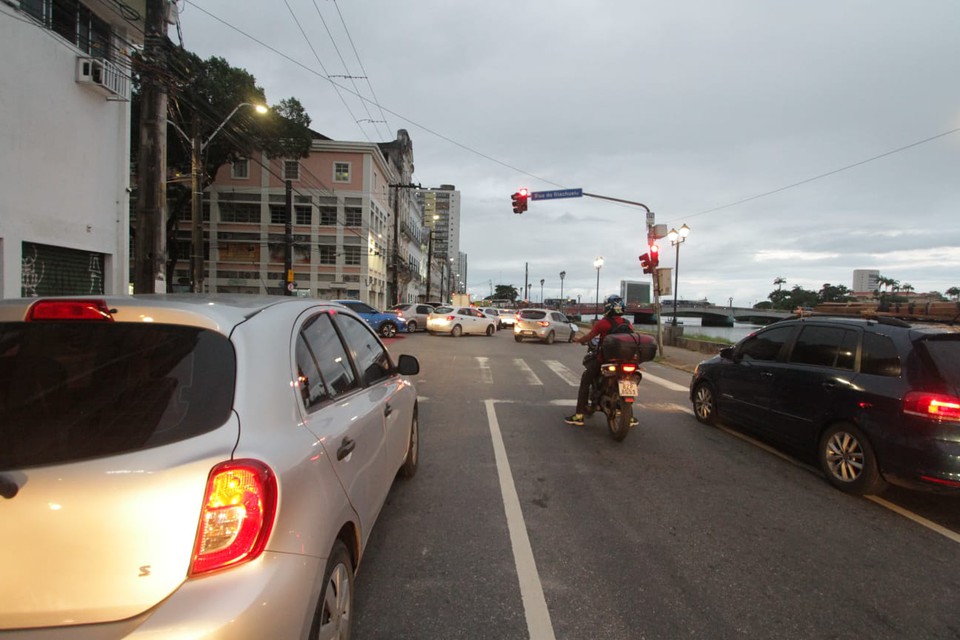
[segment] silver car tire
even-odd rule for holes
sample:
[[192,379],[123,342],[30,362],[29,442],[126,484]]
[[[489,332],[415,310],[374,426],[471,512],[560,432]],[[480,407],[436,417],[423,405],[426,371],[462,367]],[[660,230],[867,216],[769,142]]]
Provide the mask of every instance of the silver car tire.
[[418,327],[417,322],[413,320],[412,320],[407,323],[407,329],[408,333],[414,333],[417,331]]
[[316,640],[347,640],[351,637],[354,579],[353,565],[349,551],[341,540],[336,540],[327,563],[322,584],[322,589],[309,638]]
[[460,337],[463,333],[462,327],[459,324],[454,326],[451,330],[451,336],[457,338],[455,337]]
[[544,340],[545,343],[549,345],[554,343],[555,339],[555,333],[551,330]]
[[489,324],[485,332],[488,337],[493,336],[496,330],[495,329],[494,325],[490,325]]

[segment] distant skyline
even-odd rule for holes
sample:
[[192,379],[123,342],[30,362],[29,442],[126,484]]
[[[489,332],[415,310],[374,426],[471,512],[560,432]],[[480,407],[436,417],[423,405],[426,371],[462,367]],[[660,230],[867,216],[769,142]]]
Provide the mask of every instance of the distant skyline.
[[[384,141],[406,128],[414,144],[415,180],[426,187],[454,183],[462,195],[461,250],[469,254],[469,292],[484,296],[499,283],[523,288],[524,264],[549,298],[560,295],[559,271],[565,271],[564,294],[594,297],[596,285],[595,257],[603,255],[600,296],[618,291],[620,280],[644,280],[637,258],[645,249],[645,214],[640,208],[587,198],[531,202],[526,214],[513,215],[509,195],[522,186],[536,191],[569,188],[645,203],[668,228],[688,224],[691,230],[679,256],[679,296],[748,306],[767,297],[777,276],[811,291],[827,283],[851,287],[854,269],[873,269],[923,292],[960,286],[960,182],[960,39],[960,2],[931,0],[920,5],[883,0],[865,5],[849,2],[770,3],[764,0],[693,1],[680,4],[627,0],[591,4],[533,0],[519,4],[496,0],[452,5],[435,0],[409,5],[379,0],[357,3],[287,0],[283,6],[201,0],[184,3],[179,30],[187,48],[204,57],[217,55],[255,75],[272,103],[296,95],[313,119],[312,128],[334,139]],[[674,248],[661,241],[661,265],[674,266]]]

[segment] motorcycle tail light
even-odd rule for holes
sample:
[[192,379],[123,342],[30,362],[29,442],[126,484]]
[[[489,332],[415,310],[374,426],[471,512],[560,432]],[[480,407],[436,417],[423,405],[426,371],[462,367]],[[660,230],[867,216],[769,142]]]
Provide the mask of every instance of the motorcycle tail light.
[[960,422],[960,398],[944,394],[937,394],[922,392],[908,392],[903,399],[903,413],[939,421]]
[[636,364],[623,364],[622,367],[622,371],[625,373],[632,373],[636,372],[637,368],[638,368]]
[[272,470],[261,461],[246,459],[225,462],[215,466],[209,473],[189,575],[197,575],[241,564],[257,558],[262,552],[273,528],[278,498],[276,478]]
[[609,365],[604,365],[603,369],[607,372],[610,373],[616,373],[618,367],[614,364],[607,364]]

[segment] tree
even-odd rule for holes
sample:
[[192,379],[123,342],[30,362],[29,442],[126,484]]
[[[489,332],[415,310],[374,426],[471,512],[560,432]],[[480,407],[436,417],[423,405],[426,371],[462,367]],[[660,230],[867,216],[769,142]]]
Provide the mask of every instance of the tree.
[[519,295],[518,289],[512,285],[501,285],[497,284],[492,298],[499,299],[507,299],[512,302],[516,302]]
[[960,287],[954,286],[946,289],[945,293],[951,298],[955,301],[960,301]]
[[779,276],[774,279],[773,283],[776,287],[777,285],[777,289],[778,293],[781,289],[781,286],[787,282],[786,278],[780,277]]
[[848,288],[843,285],[839,285],[835,286],[828,283],[825,283],[817,294],[819,302],[848,302],[854,300],[852,293]]
[[[247,108],[238,110],[226,123],[225,119],[242,103],[266,105],[265,93],[247,70],[232,67],[224,58],[214,57],[204,60],[192,53],[178,48],[170,48],[165,76],[170,94],[167,139],[167,163],[169,172],[177,171],[185,178],[169,180],[167,193],[168,213],[166,224],[167,250],[166,273],[169,288],[173,283],[173,276],[178,260],[190,251],[177,243],[178,225],[190,203],[192,192],[189,176],[191,172],[192,146],[191,133],[196,122],[199,139],[207,143],[202,156],[201,189],[207,189],[220,167],[235,160],[253,157],[255,152],[264,151],[270,157],[306,158],[311,144],[310,119],[300,102],[293,97],[282,100],[263,116],[254,114]],[[139,112],[139,73],[134,72],[131,111]],[[144,69],[144,61],[134,56],[134,70]],[[135,129],[131,140],[135,155],[139,140]],[[139,118],[133,117],[132,123],[136,124]]]

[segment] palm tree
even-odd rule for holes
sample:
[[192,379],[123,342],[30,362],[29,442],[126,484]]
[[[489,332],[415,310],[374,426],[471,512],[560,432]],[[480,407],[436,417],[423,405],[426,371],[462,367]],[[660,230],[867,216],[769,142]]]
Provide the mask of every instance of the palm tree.
[[781,277],[776,277],[773,282],[774,285],[777,286],[778,293],[781,289],[782,285],[786,283],[787,281],[785,278]]
[[956,301],[960,301],[960,287],[954,286],[947,289],[946,294]]

